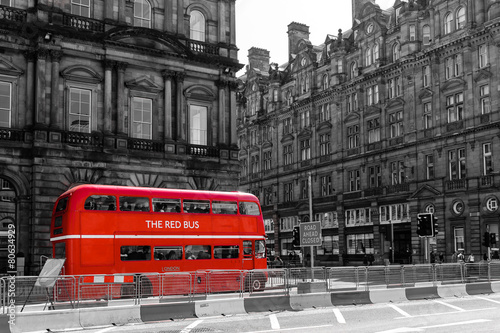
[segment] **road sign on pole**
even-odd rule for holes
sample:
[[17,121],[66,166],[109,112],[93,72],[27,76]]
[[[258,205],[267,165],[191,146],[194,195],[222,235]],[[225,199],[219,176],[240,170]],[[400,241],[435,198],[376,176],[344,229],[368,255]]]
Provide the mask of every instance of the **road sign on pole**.
[[321,222],[310,222],[306,223],[300,223],[300,246],[322,246],[321,226]]

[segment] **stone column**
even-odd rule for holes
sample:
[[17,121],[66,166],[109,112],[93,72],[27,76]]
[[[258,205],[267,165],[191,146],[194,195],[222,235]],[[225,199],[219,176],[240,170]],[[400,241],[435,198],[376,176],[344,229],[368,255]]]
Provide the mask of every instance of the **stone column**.
[[235,82],[230,82],[229,86],[230,92],[230,98],[229,113],[230,121],[229,119],[230,127],[229,125],[230,137],[230,145],[236,147],[238,144],[237,125],[238,110],[237,105],[237,92],[238,84]]
[[185,34],[184,27],[184,1],[182,0],[177,0],[177,33],[182,36],[183,35]]
[[128,126],[128,120],[127,113],[125,109],[125,100],[126,96],[124,91],[125,87],[124,81],[126,66],[127,68],[127,63],[119,62],[117,65],[117,73],[118,71],[117,78],[117,134],[122,135],[127,134]]
[[27,52],[24,54],[27,61],[27,69],[26,78],[27,82],[26,87],[26,97],[25,104],[26,110],[25,115],[25,119],[20,122],[20,127],[29,127],[33,126],[34,122],[34,107],[35,85],[35,66],[36,52]]
[[173,139],[172,132],[172,80],[175,75],[175,72],[166,70],[162,72],[164,80],[164,138],[166,141],[170,141]]
[[[126,5],[126,0],[118,0],[118,21],[121,23],[125,23],[126,21],[126,15],[125,11]],[[111,1],[109,2],[114,2],[112,1]]]
[[51,51],[52,62],[51,93],[51,102],[50,119],[50,123],[51,127],[55,129],[59,129],[63,128],[63,112],[64,108],[61,104],[59,100],[59,77],[60,61],[63,55],[62,51]]
[[103,124],[104,128],[103,129],[104,133],[109,134],[114,134],[115,130],[112,127],[112,75],[113,67],[115,66],[115,62],[113,61],[106,60],[104,66],[105,64],[104,87],[104,105],[103,120]]
[[479,26],[485,23],[485,7],[484,0],[476,0],[471,2],[475,4],[475,20],[477,25]]
[[177,105],[177,136],[179,141],[187,141],[186,129],[187,131],[187,115],[188,111],[185,110],[184,101],[184,93],[183,95],[184,85],[185,73],[177,72],[176,75],[176,83],[177,87],[176,91]]
[[164,31],[169,32],[174,32],[173,19],[174,18],[173,11],[173,1],[165,1],[164,4],[165,8],[164,9],[164,28],[163,26]]
[[219,19],[218,26],[218,42],[221,43],[226,43],[226,36],[225,34],[227,23],[225,19],[225,15],[226,3],[225,1],[219,1],[218,4],[218,15],[219,13],[218,21]]
[[236,15],[235,4],[235,0],[229,0],[230,12],[230,26],[231,24],[230,33],[230,44],[232,45],[236,45]]
[[36,76],[35,109],[35,125],[46,125],[45,103],[46,73],[46,58],[49,50],[44,49],[40,49],[37,53]]
[[218,88],[218,105],[219,109],[216,118],[213,123],[214,125],[216,124],[218,128],[218,134],[215,130],[213,134],[214,136],[214,142],[222,144],[228,144],[228,139],[227,141],[228,136],[227,125],[228,120],[226,116],[226,108],[227,110],[226,101],[226,92],[228,84],[227,80],[217,80],[216,84]]
[[113,9],[114,1],[104,1],[104,19],[107,20],[113,20]]

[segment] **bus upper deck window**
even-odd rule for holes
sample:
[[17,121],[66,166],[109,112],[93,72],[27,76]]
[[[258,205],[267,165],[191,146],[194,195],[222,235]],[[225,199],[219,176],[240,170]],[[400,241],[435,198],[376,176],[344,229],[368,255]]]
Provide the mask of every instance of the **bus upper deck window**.
[[116,199],[114,196],[108,195],[90,195],[86,200],[84,206],[85,210],[103,210],[112,211],[116,210]]
[[210,201],[204,200],[184,200],[183,203],[183,208],[184,212],[189,213],[210,213]]
[[149,211],[149,198],[145,197],[127,197],[121,196],[119,199],[120,206],[120,210],[123,211]]
[[153,198],[152,200],[152,204],[154,212],[174,212],[178,213],[182,210],[180,210],[181,204],[181,200],[179,199],[169,199],[157,198]]
[[237,209],[238,207],[236,202],[222,201],[213,201],[212,204],[212,212],[215,214],[237,214]]
[[252,215],[256,216],[260,215],[260,210],[258,204],[254,202],[240,202],[239,205],[240,210],[240,214],[245,215]]
[[70,197],[66,197],[61,199],[57,202],[56,208],[56,212],[58,212],[66,210],[67,205],[69,198]]

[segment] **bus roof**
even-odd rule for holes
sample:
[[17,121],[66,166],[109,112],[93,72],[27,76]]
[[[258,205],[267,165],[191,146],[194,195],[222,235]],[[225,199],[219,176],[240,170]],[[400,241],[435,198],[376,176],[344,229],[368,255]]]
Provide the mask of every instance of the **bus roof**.
[[61,196],[77,193],[84,196],[95,194],[102,194],[122,196],[146,196],[172,198],[203,199],[253,201],[258,202],[258,198],[252,194],[237,191],[233,192],[216,191],[196,190],[175,189],[144,187],[110,185],[88,184],[76,186],[63,193]]

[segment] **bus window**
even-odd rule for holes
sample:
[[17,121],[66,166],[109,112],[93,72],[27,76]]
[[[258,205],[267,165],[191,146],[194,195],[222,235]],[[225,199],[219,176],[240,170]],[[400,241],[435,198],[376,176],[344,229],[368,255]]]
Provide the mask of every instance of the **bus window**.
[[154,259],[157,260],[181,260],[182,258],[182,247],[178,246],[174,247],[161,246],[163,247],[155,247],[154,250]]
[[121,249],[121,259],[122,261],[143,260],[150,260],[151,258],[150,246],[122,246]]
[[244,241],[243,242],[243,251],[244,257],[251,257],[252,255],[252,241],[246,240]]
[[86,200],[84,204],[84,209],[87,210],[108,210],[112,211],[116,210],[116,200],[114,196],[104,195],[90,195]]
[[123,211],[149,211],[149,199],[146,197],[121,197],[119,198],[120,206],[120,210]]
[[207,245],[187,245],[185,248],[185,258],[188,259],[210,259],[211,257],[211,246]]
[[254,202],[240,202],[239,205],[240,210],[240,214],[247,215],[251,215],[256,216],[260,215],[260,212],[258,204]]
[[154,212],[176,212],[180,213],[181,202],[180,199],[171,199],[153,198],[152,201],[153,208]]
[[212,213],[217,214],[237,214],[237,209],[238,207],[236,202],[222,201],[213,201],[212,204]]
[[263,240],[256,240],[255,243],[255,257],[258,258],[265,258],[266,256],[265,241]]
[[57,204],[56,208],[56,212],[58,212],[66,210],[67,205],[69,198],[70,197],[67,197],[60,199]]
[[214,258],[217,259],[234,259],[239,257],[239,247],[237,246],[214,246]]
[[184,212],[189,213],[210,213],[210,202],[205,200],[184,200],[183,203],[183,208]]

